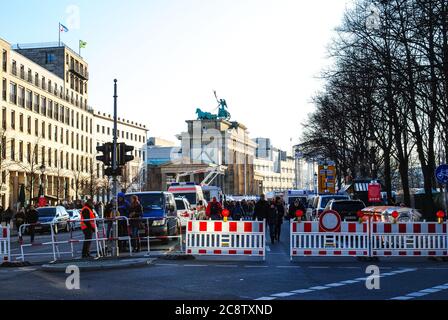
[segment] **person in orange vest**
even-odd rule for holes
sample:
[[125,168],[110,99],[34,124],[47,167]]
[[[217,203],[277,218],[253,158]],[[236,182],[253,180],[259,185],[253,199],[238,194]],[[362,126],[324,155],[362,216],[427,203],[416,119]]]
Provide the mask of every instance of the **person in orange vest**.
[[84,239],[85,241],[83,245],[82,256],[84,258],[91,258],[90,252],[91,240],[96,229],[96,225],[94,219],[96,218],[93,209],[93,203],[90,198],[85,204],[81,212],[81,228],[84,234]]

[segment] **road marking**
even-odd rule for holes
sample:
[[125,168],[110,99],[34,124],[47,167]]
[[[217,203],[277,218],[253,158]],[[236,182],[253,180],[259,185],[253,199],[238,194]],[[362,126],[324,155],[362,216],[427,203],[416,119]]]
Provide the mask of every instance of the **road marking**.
[[397,297],[390,299],[391,300],[409,300],[426,296],[431,294],[440,292],[446,290],[448,290],[448,283],[446,284],[445,284],[426,289],[421,290],[417,292],[410,293],[406,295]]
[[177,267],[180,265],[175,264],[154,264],[157,266],[164,266],[175,267],[173,266]]
[[268,246],[266,246],[266,250],[267,252],[271,252],[271,248]]
[[[364,277],[362,278],[357,278],[353,280],[347,280],[335,283],[330,283],[332,284],[311,287],[307,289],[303,289],[295,290],[288,292],[284,292],[270,295],[272,301],[273,300],[279,298],[284,298],[307,293],[320,291],[344,286],[350,284],[357,284],[368,279]],[[407,269],[397,270],[396,272],[390,273],[387,276],[393,276],[404,273],[417,271],[419,269],[413,268],[415,269]],[[430,293],[419,293],[423,295]],[[266,297],[261,298],[266,300]],[[322,268],[321,266],[317,268]],[[326,268],[328,267],[323,267]],[[431,288],[434,289],[436,288]]]
[[311,269],[330,269],[330,267],[328,266],[311,266],[307,268]]
[[254,266],[247,265],[243,267],[247,268],[268,268],[268,266],[255,266]]
[[239,266],[237,265],[211,265],[214,267],[219,267],[232,268],[236,268]]
[[209,267],[206,265],[182,265],[185,267]]
[[336,267],[339,269],[360,269],[360,267]]
[[287,269],[285,268],[295,269],[299,269],[302,267],[298,266],[277,266],[277,268],[284,268]]
[[263,297],[255,300],[256,301],[268,301],[275,300],[275,298],[273,297]]

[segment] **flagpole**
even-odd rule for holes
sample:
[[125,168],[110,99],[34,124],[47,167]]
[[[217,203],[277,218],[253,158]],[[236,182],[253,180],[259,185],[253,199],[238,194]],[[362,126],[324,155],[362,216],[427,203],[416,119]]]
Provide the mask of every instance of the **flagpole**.
[[61,25],[59,22],[59,29],[58,27],[59,33],[59,48],[61,45]]

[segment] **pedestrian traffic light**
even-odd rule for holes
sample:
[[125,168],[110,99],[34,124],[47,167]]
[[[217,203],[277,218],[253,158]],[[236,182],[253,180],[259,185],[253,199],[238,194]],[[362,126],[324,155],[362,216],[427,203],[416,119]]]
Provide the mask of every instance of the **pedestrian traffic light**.
[[115,170],[114,171],[112,167],[109,167],[105,169],[104,174],[109,177],[113,177],[122,176],[122,167],[119,167]]
[[111,166],[112,164],[112,158],[113,144],[111,143],[107,143],[101,146],[97,146],[96,150],[100,153],[104,153],[101,155],[96,157],[97,160],[104,163],[105,166]]
[[134,151],[134,147],[132,146],[127,145],[124,143],[120,143],[118,146],[118,165],[121,166],[127,165],[125,164],[134,160],[134,156],[133,155],[129,155],[126,153]]

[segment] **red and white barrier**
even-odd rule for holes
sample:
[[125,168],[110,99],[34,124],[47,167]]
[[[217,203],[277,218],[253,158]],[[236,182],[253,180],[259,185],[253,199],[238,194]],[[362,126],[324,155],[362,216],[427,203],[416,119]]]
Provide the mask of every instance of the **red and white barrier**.
[[442,224],[429,222],[417,223],[379,223],[373,222],[371,229],[371,234],[372,256],[377,257],[402,256],[444,257],[448,256],[448,242],[447,223]]
[[265,242],[265,222],[255,221],[248,222],[244,221],[232,221],[228,222],[220,221],[195,221],[188,221],[186,240],[186,253],[193,255],[224,256],[253,256],[265,258],[266,253]]
[[332,232],[327,232],[323,230],[320,222],[301,222],[291,221],[291,250],[290,254],[291,258],[303,256],[345,256],[368,257],[370,252],[369,229],[368,223],[344,222],[340,222],[336,224]]
[[10,237],[10,226],[5,226],[7,227],[0,226],[0,263],[10,261],[11,257],[11,247],[10,242],[11,244]]

